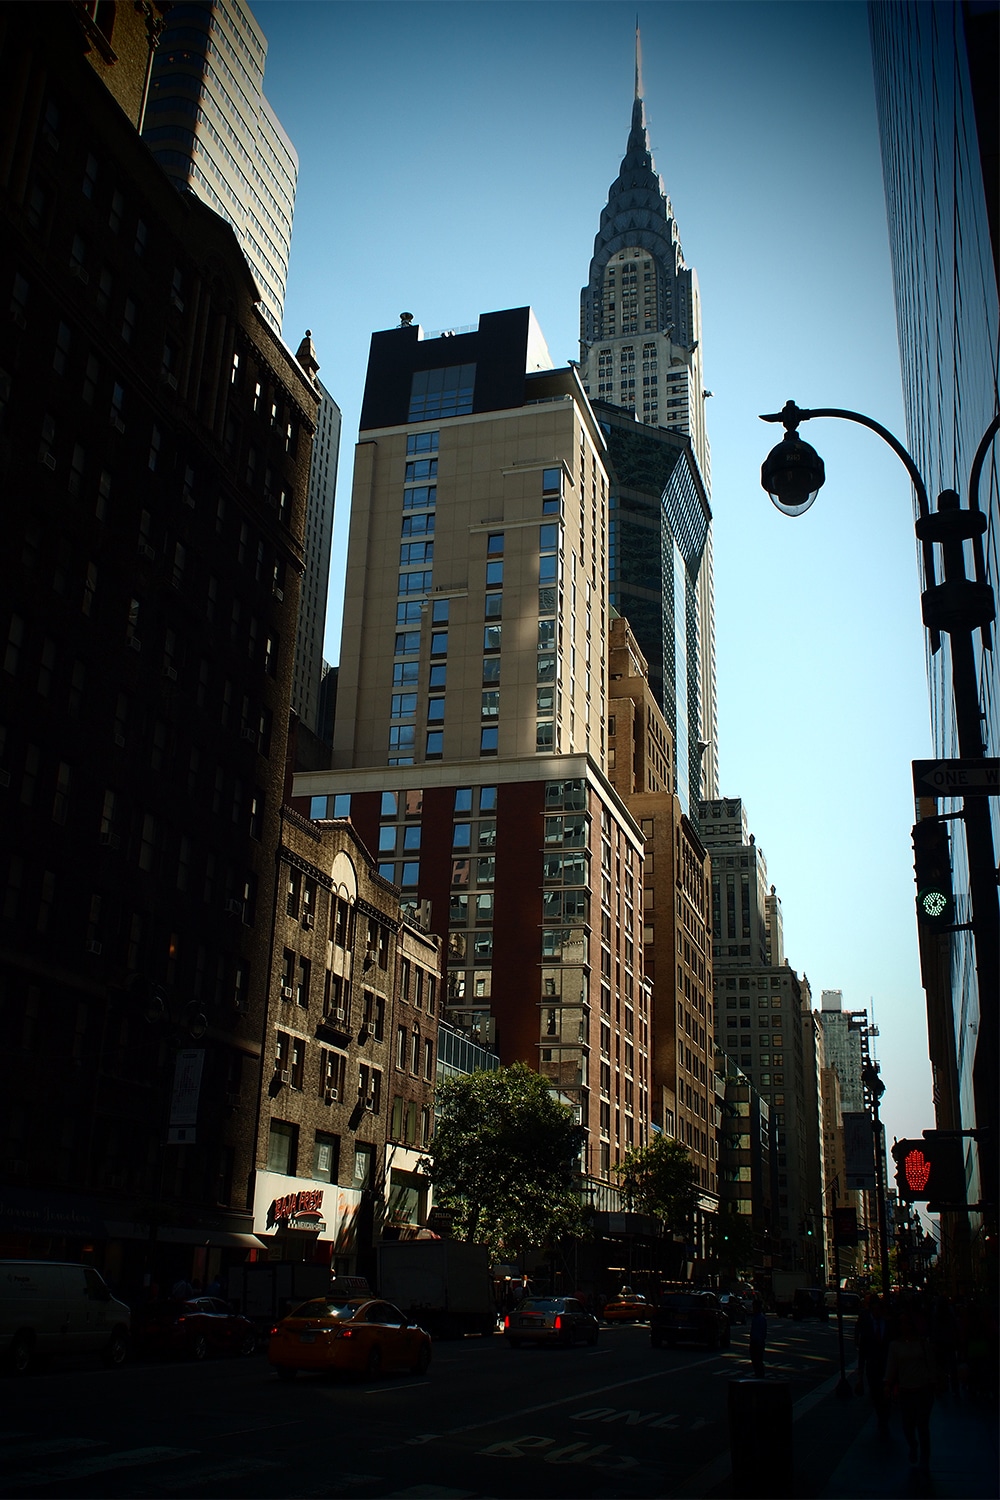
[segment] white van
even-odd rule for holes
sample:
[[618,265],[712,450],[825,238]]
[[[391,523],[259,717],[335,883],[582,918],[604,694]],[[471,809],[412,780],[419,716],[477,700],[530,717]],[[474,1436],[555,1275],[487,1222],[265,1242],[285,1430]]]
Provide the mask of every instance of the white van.
[[0,1356],[16,1374],[25,1374],[39,1357],[98,1354],[111,1366],[121,1365],[127,1357],[131,1310],[113,1297],[102,1278],[93,1267],[70,1263],[0,1260]]

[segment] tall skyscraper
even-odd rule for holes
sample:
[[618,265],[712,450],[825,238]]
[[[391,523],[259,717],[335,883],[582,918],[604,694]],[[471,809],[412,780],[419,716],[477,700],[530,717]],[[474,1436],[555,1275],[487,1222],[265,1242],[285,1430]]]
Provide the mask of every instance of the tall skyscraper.
[[312,454],[306,516],[305,569],[300,600],[292,694],[292,707],[309,729],[322,737],[321,710],[321,688],[324,668],[323,649],[327,609],[331,550],[341,428],[341,410],[318,376],[319,365],[309,329],[295,354],[299,364],[311,378],[320,396]]
[[[997,411],[1000,355],[997,80],[998,11],[996,4],[909,3],[905,0],[878,0],[869,13],[909,449],[933,498],[943,489],[965,490],[978,445]],[[987,1183],[976,1179],[976,1149],[968,1143],[969,1202],[997,1200],[997,997],[1000,988],[995,951],[986,969],[987,912],[977,911],[980,947],[967,925],[945,936],[923,934],[921,952],[937,1125],[942,1128],[988,1127],[978,1144],[978,1159],[989,1158]],[[935,753],[943,757],[959,755],[950,642],[945,634],[939,651],[927,657]],[[985,457],[977,503],[988,521],[980,549],[986,581],[1000,592],[1000,464],[995,440]],[[995,654],[982,634],[973,637],[976,682],[986,756],[1000,755],[1000,695]],[[948,821],[959,921],[967,923],[970,912],[968,839],[965,821],[961,815]],[[989,798],[994,860],[1000,849],[1000,799]],[[960,814],[962,803],[944,800],[939,808]],[[996,891],[986,897],[996,925]]]
[[179,186],[192,192],[232,225],[261,292],[261,309],[274,330],[281,332],[298,168],[297,154],[262,92],[267,41],[244,0],[203,0],[171,6],[154,59],[142,136],[166,173]]
[[698,828],[712,860],[715,1035],[718,1047],[746,1073],[769,1106],[775,1141],[777,1171],[775,1228],[780,1234],[782,1258],[787,1266],[816,1269],[820,1242],[816,1230],[825,1207],[820,1148],[820,1083],[821,1043],[811,1010],[808,980],[791,969],[784,955],[779,901],[774,886],[768,886],[765,856],[749,830],[745,807],[738,797],[700,803]]
[[586,287],[581,291],[581,375],[606,432],[610,486],[608,581],[610,602],[628,619],[649,665],[650,683],[673,735],[678,762],[678,792],[686,811],[693,812],[699,798],[717,796],[716,692],[709,448],[706,429],[699,293],[695,271],[685,263],[673,210],[652,160],[644,113],[638,32],[634,98],[627,150],[601,216]]
[[447,936],[448,968],[445,1018],[481,1041],[495,1041],[503,1061],[525,1060],[549,1078],[587,1128],[586,1170],[605,1181],[627,1147],[644,1143],[649,1117],[649,990],[643,973],[642,836],[604,772],[608,619],[605,595],[608,484],[603,436],[574,368],[555,369],[530,308],[481,315],[476,331],[425,338],[407,313],[398,328],[373,335],[355,462],[333,768],[295,777],[296,807],[313,817],[348,816],[364,842],[379,854],[379,873],[402,888],[404,903],[430,902],[430,929]]

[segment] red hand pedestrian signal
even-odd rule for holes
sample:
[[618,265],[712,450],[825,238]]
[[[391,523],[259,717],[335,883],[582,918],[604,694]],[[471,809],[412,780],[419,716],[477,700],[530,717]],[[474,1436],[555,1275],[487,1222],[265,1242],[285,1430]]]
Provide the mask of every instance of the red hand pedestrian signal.
[[908,1153],[905,1158],[904,1167],[907,1185],[913,1192],[923,1192],[927,1185],[931,1171],[931,1164],[926,1158],[921,1150],[915,1150]]

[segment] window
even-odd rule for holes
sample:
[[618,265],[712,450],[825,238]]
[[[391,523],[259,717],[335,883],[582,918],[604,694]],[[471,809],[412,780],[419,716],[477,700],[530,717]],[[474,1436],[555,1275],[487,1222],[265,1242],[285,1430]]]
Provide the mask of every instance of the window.
[[450,601],[446,599],[444,600],[438,600],[433,603],[431,617],[433,625],[445,625],[449,622],[450,612]]
[[499,557],[503,555],[504,551],[504,533],[497,534],[489,534],[487,540],[487,553],[489,557]]
[[276,1120],[270,1122],[268,1149],[268,1170],[285,1175],[294,1175],[296,1166],[297,1142],[297,1127],[293,1124]]
[[425,755],[427,759],[443,757],[443,731],[440,730],[428,731],[426,736]]
[[432,633],[431,637],[430,654],[432,658],[442,656],[447,654],[448,646],[448,631],[437,631]]
[[543,468],[542,475],[542,490],[543,496],[556,495],[561,495],[562,489],[562,470],[558,467]]
[[395,640],[394,655],[403,655],[418,654],[420,649],[420,631],[414,631],[397,634]]
[[486,583],[488,587],[502,585],[503,579],[503,561],[489,561],[486,567]]
[[412,378],[408,420],[415,421],[468,414],[472,412],[476,365],[468,364],[415,372]]
[[412,750],[415,744],[415,727],[411,725],[389,727],[389,745],[390,751],[397,751]]
[[502,627],[499,625],[489,625],[484,628],[483,645],[483,649],[484,653],[497,652],[501,649],[501,633]]
[[435,529],[435,517],[433,513],[428,512],[404,516],[402,521],[401,534],[403,538],[428,535],[433,533]]
[[419,672],[419,661],[394,662],[393,673],[393,686],[417,685]]
[[380,827],[379,833],[378,850],[379,854],[395,854],[397,838],[397,828],[393,825],[387,824]]
[[500,683],[501,668],[500,659],[496,657],[483,659],[482,676],[483,686]]
[[339,1174],[340,1138],[334,1135],[318,1131],[315,1134],[312,1177],[317,1180],[327,1182],[336,1182]]
[[391,718],[397,719],[415,716],[416,710],[417,694],[415,693],[393,694],[391,701]]
[[427,717],[429,723],[438,723],[443,722],[445,714],[445,701],[444,697],[431,697],[428,702]]
[[447,664],[443,663],[439,663],[431,666],[429,670],[428,685],[431,689],[439,688],[443,689],[446,685]]
[[499,691],[484,691],[482,694],[482,702],[481,715],[484,719],[497,717],[499,712]]
[[494,619],[502,617],[502,593],[497,592],[495,593],[487,593],[485,597],[484,619]]
[[439,433],[435,431],[412,434],[407,435],[407,456],[411,455],[437,452],[439,445]]
[[498,728],[494,726],[481,728],[480,751],[481,755],[496,755],[498,751]]

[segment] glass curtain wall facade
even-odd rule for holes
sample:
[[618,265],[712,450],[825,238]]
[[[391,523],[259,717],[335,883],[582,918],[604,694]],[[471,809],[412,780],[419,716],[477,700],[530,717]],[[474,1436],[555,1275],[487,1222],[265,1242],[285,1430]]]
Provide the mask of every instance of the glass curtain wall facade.
[[267,42],[248,6],[237,0],[212,0],[208,3],[179,3],[171,6],[154,60],[142,137],[159,163],[179,187],[193,192],[232,225],[258,284],[263,314],[278,333],[281,329],[298,167],[298,156],[262,92]]
[[[945,487],[965,491],[975,451],[998,406],[998,316],[996,216],[996,7],[880,0],[869,11],[907,430],[907,445],[925,479],[932,500]],[[995,1029],[981,1025],[980,1002],[995,1007],[996,997],[978,995],[973,933],[959,930],[951,937],[951,1026],[957,1094],[950,1122],[942,1118],[942,1090],[948,1082],[934,1074],[938,1122],[971,1125],[977,1117],[973,1074],[980,1048],[994,1046]],[[958,755],[948,636],[937,653],[927,656],[935,753],[944,758]],[[986,577],[996,594],[1000,585],[1000,495],[995,443],[983,470],[978,502],[989,520],[983,543]],[[1000,702],[995,655],[974,636],[979,697],[987,756],[1000,755]],[[949,822],[959,922],[969,920],[968,857],[961,817]],[[994,849],[1000,848],[1000,799],[990,798]],[[960,812],[961,803],[941,801],[941,811]],[[970,1198],[978,1196],[975,1181],[969,1181]]]

